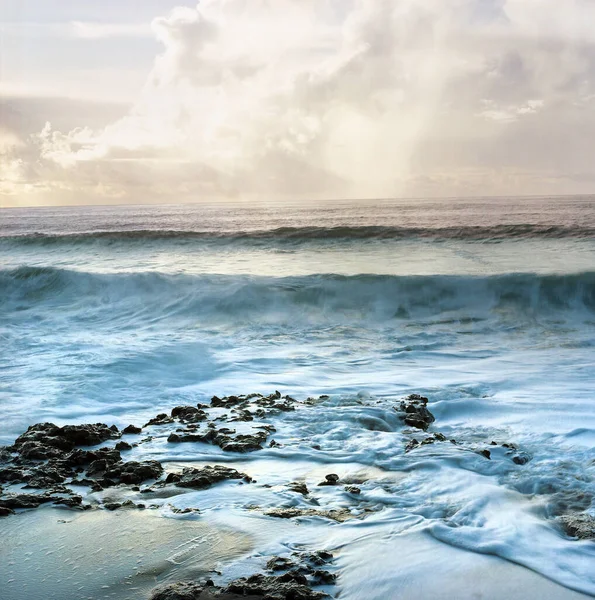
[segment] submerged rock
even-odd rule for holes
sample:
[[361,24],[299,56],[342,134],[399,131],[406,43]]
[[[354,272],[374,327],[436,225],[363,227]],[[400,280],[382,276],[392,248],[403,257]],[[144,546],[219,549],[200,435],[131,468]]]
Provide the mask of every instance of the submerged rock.
[[350,519],[363,517],[360,515],[354,515],[347,508],[324,510],[319,510],[307,508],[289,507],[276,507],[265,511],[264,514],[267,516],[286,519],[300,517],[321,517],[340,522],[344,522]]

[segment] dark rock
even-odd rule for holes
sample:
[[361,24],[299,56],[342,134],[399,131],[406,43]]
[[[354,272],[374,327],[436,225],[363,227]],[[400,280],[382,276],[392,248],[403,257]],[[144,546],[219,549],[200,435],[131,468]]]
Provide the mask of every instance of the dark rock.
[[304,482],[292,482],[287,485],[287,486],[290,490],[303,495],[304,496],[305,496],[309,494],[309,490]]
[[416,394],[412,394],[404,401],[400,403],[398,410],[405,413],[401,418],[407,425],[426,431],[431,423],[435,422],[435,418],[427,408],[428,398]]
[[192,582],[176,582],[178,583],[168,584],[155,589],[151,595],[150,600],[198,600],[203,591],[203,586]]
[[530,460],[529,456],[523,455],[517,455],[512,458],[512,460],[515,464],[519,465],[523,465],[527,464]]
[[62,505],[73,508],[76,507],[80,507],[82,503],[82,497],[79,495],[69,496],[71,497],[58,498],[54,500],[54,505]]
[[489,450],[485,449],[477,452],[479,454],[490,460],[491,460],[491,453]]
[[267,569],[272,571],[287,570],[295,568],[297,566],[294,562],[287,558],[277,556],[272,558],[267,562],[266,567]]
[[415,447],[419,446],[419,441],[416,439],[414,438],[408,442],[405,447],[405,452],[408,452],[415,448]]
[[122,430],[122,434],[130,434],[137,435],[142,433],[142,428],[138,427],[134,425],[130,424]]
[[99,444],[107,440],[119,438],[120,434],[115,426],[109,427],[103,423],[78,425],[67,425],[63,427],[59,427],[51,423],[40,423],[29,427],[25,433],[18,437],[13,446],[19,451],[27,442],[34,442],[42,446],[67,451],[71,450],[77,446],[90,446]]
[[257,598],[265,598],[268,600],[317,600],[329,597],[321,592],[312,590],[304,576],[296,572],[291,572],[278,577],[259,574],[246,578],[241,578],[230,583],[223,592],[237,594],[240,596],[253,596]]
[[315,570],[312,574],[313,579],[316,584],[327,585],[331,585],[335,583],[337,576],[325,570]]
[[0,517],[4,517],[15,514],[13,510],[7,507],[1,506],[0,507]]
[[142,462],[130,461],[117,464],[104,473],[106,477],[115,480],[119,479],[120,482],[126,484],[139,484],[149,479],[157,479],[162,475],[163,471],[161,464],[157,461],[144,461]]
[[207,419],[207,414],[202,410],[196,407],[192,406],[179,406],[172,409],[171,414],[171,418],[177,418],[180,422],[187,423],[196,423]]
[[251,452],[262,449],[262,445],[266,440],[268,436],[265,432],[259,432],[254,434],[244,434],[238,435],[233,438],[225,436],[218,436],[216,443],[225,451],[243,453]]
[[120,441],[115,445],[115,449],[118,451],[122,451],[131,450],[132,446],[128,443],[124,441]]
[[322,550],[311,553],[307,553],[303,555],[303,559],[309,563],[317,566],[321,566],[330,563],[334,557],[332,553],[327,551]]
[[249,476],[234,469],[218,465],[213,466],[206,466],[199,469],[188,467],[184,468],[181,474],[171,473],[166,477],[166,483],[173,483],[180,487],[196,489],[206,489],[219,482],[230,479],[245,479],[250,480]]
[[355,486],[347,486],[344,488],[346,492],[357,495],[361,494],[361,490],[359,487]]
[[167,439],[168,443],[196,442],[204,442],[205,434],[182,434],[182,435],[175,433],[171,433]]
[[42,504],[50,502],[56,498],[46,493],[44,494],[11,494],[0,498],[0,507],[11,509],[23,509],[36,508]]
[[155,417],[148,421],[143,427],[158,425],[170,424],[174,422],[173,418],[169,417],[166,413],[160,413]]
[[325,477],[325,481],[319,483],[318,485],[321,486],[333,486],[338,485],[339,480],[339,476],[335,474],[327,474]]

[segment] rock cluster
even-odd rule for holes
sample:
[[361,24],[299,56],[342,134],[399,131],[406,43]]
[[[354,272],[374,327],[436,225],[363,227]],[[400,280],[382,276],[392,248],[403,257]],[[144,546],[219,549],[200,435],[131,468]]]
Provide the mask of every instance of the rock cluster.
[[407,425],[426,431],[431,424],[435,421],[435,417],[427,408],[428,398],[417,394],[411,394],[402,402],[396,410],[405,414],[400,417]]
[[205,600],[209,599],[230,600],[240,599],[293,600],[322,600],[330,597],[323,592],[314,590],[313,586],[335,584],[336,575],[320,567],[326,567],[332,563],[333,555],[325,551],[311,553],[293,553],[292,558],[282,557],[272,557],[267,564],[268,574],[258,573],[245,578],[237,579],[222,587],[216,586],[212,580],[201,582],[179,582],[158,587],[152,593],[151,600]]

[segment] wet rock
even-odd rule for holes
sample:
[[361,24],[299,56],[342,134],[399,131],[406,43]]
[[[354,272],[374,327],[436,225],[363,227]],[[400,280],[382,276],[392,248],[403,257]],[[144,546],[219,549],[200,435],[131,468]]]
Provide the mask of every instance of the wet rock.
[[30,488],[45,489],[56,485],[65,481],[66,477],[55,469],[49,467],[45,469],[37,469],[27,481],[27,484],[23,487]]
[[115,445],[115,449],[120,452],[123,451],[131,450],[132,449],[132,445],[124,441],[120,441]]
[[52,448],[64,451],[72,450],[77,446],[90,446],[99,444],[107,440],[119,438],[120,434],[116,426],[109,427],[103,423],[78,425],[67,425],[63,427],[59,427],[51,423],[40,423],[29,427],[26,432],[17,438],[13,446],[22,456],[24,450],[30,455],[36,445],[41,451],[42,447],[46,449]]
[[204,589],[203,585],[191,582],[179,582],[162,586],[153,591],[150,600],[199,600]]
[[28,481],[31,476],[31,472],[27,472],[21,467],[9,466],[0,469],[0,482],[19,482]]
[[323,510],[310,509],[294,507],[281,507],[267,510],[263,513],[267,516],[286,519],[300,517],[322,517],[339,522],[343,522],[356,517],[348,509],[332,509],[327,511]]
[[197,508],[193,508],[189,507],[183,508],[172,507],[171,509],[174,514],[185,514],[198,513],[201,511]]
[[587,513],[576,513],[560,516],[559,520],[567,534],[572,537],[575,537],[581,540],[588,539],[595,539],[595,517],[594,517]]
[[307,553],[300,555],[307,563],[312,564],[317,566],[321,566],[332,562],[334,557],[332,553],[324,550],[310,553]]
[[226,428],[218,431],[212,422],[209,426],[209,430],[204,433],[172,433],[168,438],[168,442],[172,443],[187,442],[198,442],[207,443],[219,446],[223,451],[245,453],[263,449],[262,444],[266,442],[268,435],[267,431],[262,431],[252,434],[245,434],[231,435],[225,432],[232,431]]
[[406,413],[400,417],[407,425],[426,431],[431,423],[435,422],[435,418],[433,415],[427,408],[428,398],[416,394],[412,394],[405,399],[396,410]]
[[319,483],[318,486],[333,486],[338,485],[339,480],[339,476],[336,474],[327,474],[325,477],[325,481]]
[[119,450],[115,448],[109,448],[105,447],[97,450],[89,450],[75,449],[64,457],[64,464],[69,467],[90,465],[96,461],[105,461],[105,464],[109,465],[122,461]]
[[149,479],[157,479],[162,475],[163,471],[161,464],[157,461],[144,461],[142,462],[131,461],[118,464],[106,471],[105,476],[110,479],[118,480],[122,483],[127,484],[139,484]]
[[359,487],[355,486],[345,486],[345,491],[351,494],[353,494],[357,495],[361,494],[361,490]]
[[134,425],[130,424],[122,430],[122,434],[129,434],[138,435],[142,433],[142,428],[138,427]]
[[338,577],[326,570],[315,570],[312,574],[313,582],[320,585],[333,585]]
[[283,557],[276,556],[269,560],[266,565],[267,569],[272,571],[287,570],[295,568],[297,566],[296,563],[287,558]]
[[290,572],[280,576],[266,576],[261,574],[257,574],[247,578],[241,578],[230,583],[224,590],[225,593],[229,593],[236,594],[240,596],[253,596],[257,598],[265,598],[268,600],[316,600],[328,598],[326,594],[313,590],[309,585],[306,579],[302,574],[295,572]]
[[218,436],[216,439],[216,443],[225,451],[232,452],[245,453],[263,449],[261,444],[265,443],[268,436],[266,432],[259,432],[254,434],[241,434],[234,437],[222,436]]
[[7,507],[1,506],[0,507],[0,517],[4,517],[15,514],[13,510]]
[[7,508],[12,510],[17,509],[23,509],[36,508],[42,504],[50,502],[58,498],[46,493],[44,494],[10,494],[6,495],[0,499],[0,507]]
[[218,465],[213,466],[206,466],[199,469],[191,467],[184,468],[181,474],[175,473],[169,473],[165,481],[167,483],[173,483],[180,487],[196,489],[206,489],[219,482],[230,479],[252,481],[249,476],[234,469]]
[[482,450],[477,452],[482,456],[483,456],[489,460],[491,460],[491,453],[489,450],[485,449]]
[[170,424],[174,422],[173,418],[172,418],[165,413],[160,413],[155,417],[149,420],[143,427],[158,425]]
[[530,460],[530,459],[531,458],[526,455],[517,455],[512,458],[513,462],[518,465],[523,465],[527,464]]
[[78,495],[71,496],[62,498],[58,498],[54,500],[54,505],[63,505],[67,507],[74,508],[82,506],[82,496]]
[[405,447],[405,452],[408,452],[419,446],[419,441],[416,439],[414,438],[408,442]]
[[196,423],[207,419],[207,414],[202,410],[196,407],[192,406],[179,406],[172,409],[171,414],[171,418],[177,418],[180,422],[187,423]]
[[185,433],[181,434],[177,433],[171,433],[167,439],[168,443],[196,442],[204,442],[205,435],[203,434]]
[[304,496],[308,495],[309,491],[305,483],[303,482],[290,482],[287,486],[290,490],[303,495]]

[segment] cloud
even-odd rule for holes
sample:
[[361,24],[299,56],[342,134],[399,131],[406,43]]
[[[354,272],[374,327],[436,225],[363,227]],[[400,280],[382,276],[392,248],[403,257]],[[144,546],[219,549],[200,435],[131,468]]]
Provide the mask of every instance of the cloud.
[[[50,189],[52,202],[63,193],[87,192],[94,198],[104,194],[119,201],[167,201],[271,195],[304,199],[331,196],[455,195],[462,193],[554,193],[584,191],[595,168],[585,159],[585,140],[595,135],[595,38],[586,25],[594,9],[588,0],[452,0],[352,0],[348,2],[301,0],[204,0],[196,7],[180,7],[153,21],[151,28],[162,47],[135,105],[126,114],[102,128],[84,123],[63,132],[49,125],[14,149],[12,161],[13,187],[28,184]],[[107,25],[101,35],[119,34]],[[26,170],[30,160],[37,168]]]
[[72,34],[76,38],[92,40],[105,38],[122,37],[146,37],[151,36],[151,29],[149,25],[144,23],[136,24],[108,23],[92,22],[72,21],[68,27],[68,32]]

